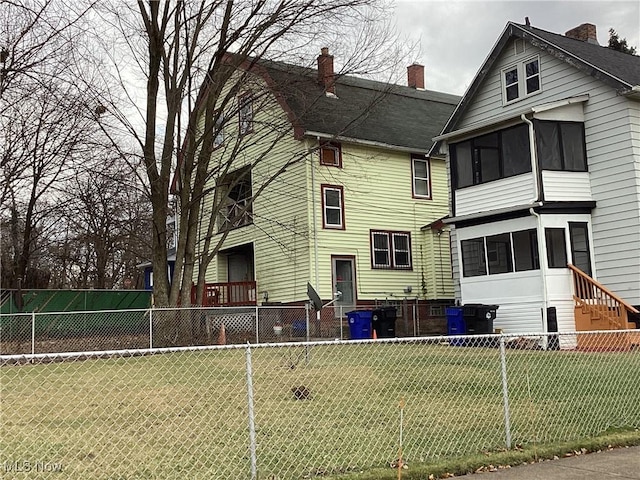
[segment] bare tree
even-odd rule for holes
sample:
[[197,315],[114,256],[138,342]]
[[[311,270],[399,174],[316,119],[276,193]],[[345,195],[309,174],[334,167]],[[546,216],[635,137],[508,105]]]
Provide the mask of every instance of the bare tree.
[[[25,83],[33,84],[48,83],[54,78],[59,77],[70,68],[70,55],[83,30],[83,21],[92,4],[88,2],[59,0],[23,0],[19,1],[3,1],[0,12],[0,97],[6,102],[4,92],[13,89],[24,92]],[[15,94],[11,100],[16,101]]]
[[103,157],[107,152],[103,152],[89,172],[79,172],[69,183],[70,198],[66,203],[63,218],[67,228],[64,242],[58,250],[60,254],[60,264],[72,266],[77,275],[73,286],[77,288],[87,288],[110,289],[125,286],[125,279],[129,286],[138,284],[137,279],[141,273],[135,266],[139,259],[148,257],[149,245],[143,233],[149,230],[148,217],[150,210],[146,197],[128,171],[128,167],[118,160]]
[[[209,179],[233,172],[234,161],[246,147],[238,143],[224,165],[210,165],[213,140],[220,130],[220,111],[238,108],[232,104],[237,93],[250,76],[244,66],[262,58],[300,60],[310,51],[317,52],[323,44],[341,45],[345,60],[340,73],[379,73],[380,65],[390,66],[389,60],[397,57],[397,49],[393,47],[395,38],[386,31],[387,5],[379,0],[283,0],[279,1],[211,0],[184,2],[138,0],[138,11],[123,12],[122,3],[112,3],[111,24],[126,41],[130,54],[128,64],[120,54],[115,65],[120,84],[126,87],[128,75],[142,67],[146,84],[144,105],[137,110],[141,117],[139,123],[123,112],[112,98],[104,99],[107,109],[128,128],[142,150],[153,212],[152,259],[154,274],[154,298],[158,305],[177,304],[180,293],[182,305],[189,303],[190,287],[196,263],[200,263],[201,276],[220,246],[211,244],[212,232],[205,234],[204,255],[197,259],[198,225]],[[167,273],[167,223],[170,178],[179,156],[180,168],[180,222],[174,274],[171,283]],[[273,127],[280,137],[294,127],[283,123]],[[271,181],[267,179],[253,196],[257,196]],[[135,99],[134,91],[127,89],[126,98]],[[214,207],[208,214],[215,216],[220,208]],[[288,165],[282,165],[273,178],[286,169]],[[225,188],[231,189],[237,186],[231,181]],[[136,40],[143,40],[144,52]],[[204,123],[197,128],[200,118]]]
[[87,118],[84,97],[71,86],[53,81],[45,88],[31,90],[30,95],[15,103],[10,104],[0,115],[0,127],[2,134],[0,147],[5,176],[2,186],[2,215],[7,218],[12,232],[14,257],[11,264],[15,275],[15,281],[27,288],[31,283],[27,274],[33,255],[43,247],[37,238],[48,238],[48,232],[44,227],[51,224],[50,220],[56,216],[59,205],[59,190],[62,184],[81,163],[89,151],[88,145],[95,130],[91,118]]

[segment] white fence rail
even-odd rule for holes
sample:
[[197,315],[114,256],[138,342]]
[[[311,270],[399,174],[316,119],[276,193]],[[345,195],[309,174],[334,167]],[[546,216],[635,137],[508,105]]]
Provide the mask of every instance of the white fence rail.
[[[56,469],[66,478],[297,479],[333,475],[391,465],[397,458],[399,433],[402,428],[403,459],[411,466],[443,458],[515,447],[519,445],[573,440],[597,435],[613,428],[640,428],[640,351],[636,347],[637,331],[562,334],[549,338],[542,335],[404,338],[399,339],[231,345],[0,355],[2,413],[0,424],[3,446],[2,478],[24,478],[24,468]],[[237,326],[245,327],[245,317],[238,317]],[[575,345],[574,349],[555,349],[559,345]]]

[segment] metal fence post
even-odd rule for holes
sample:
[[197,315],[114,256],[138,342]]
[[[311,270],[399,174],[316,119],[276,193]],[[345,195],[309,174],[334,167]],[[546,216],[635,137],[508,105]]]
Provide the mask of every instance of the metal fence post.
[[504,415],[505,427],[506,443],[507,449],[511,449],[511,444],[512,442],[511,437],[510,416],[509,403],[508,384],[506,362],[506,354],[504,336],[500,336],[500,353],[501,369],[502,389],[503,393]]
[[309,362],[309,347],[308,343],[310,340],[310,327],[309,323],[310,321],[309,314],[310,306],[309,302],[305,302],[305,309],[306,339],[307,345],[305,345],[305,361],[308,366]]
[[152,349],[153,347],[153,308],[150,308],[149,311],[149,348]]
[[248,403],[249,440],[250,444],[251,477],[252,480],[257,480],[257,448],[255,424],[254,405],[253,377],[252,370],[252,361],[250,344],[247,344],[246,353],[246,364]]
[[36,315],[35,310],[33,313],[32,311],[31,340],[31,353],[35,355],[35,337],[36,319]]

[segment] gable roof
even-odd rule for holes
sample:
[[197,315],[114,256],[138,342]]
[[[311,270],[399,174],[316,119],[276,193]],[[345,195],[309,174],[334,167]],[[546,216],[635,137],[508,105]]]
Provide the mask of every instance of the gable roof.
[[561,60],[570,64],[613,88],[621,94],[626,94],[637,91],[640,87],[640,56],[635,56],[591,43],[575,39],[529,26],[508,22],[501,35],[475,77],[452,116],[442,130],[441,134],[445,134],[454,130],[458,122],[504,48],[511,38],[521,38],[538,48]]
[[349,76],[336,76],[335,85],[336,95],[326,95],[324,86],[319,83],[317,70],[274,61],[258,60],[255,64],[257,73],[268,76],[267,82],[279,95],[296,129],[297,136],[315,136],[365,142],[390,147],[395,147],[427,154],[434,145],[432,138],[439,133],[458,103],[460,97],[428,90],[422,90]]

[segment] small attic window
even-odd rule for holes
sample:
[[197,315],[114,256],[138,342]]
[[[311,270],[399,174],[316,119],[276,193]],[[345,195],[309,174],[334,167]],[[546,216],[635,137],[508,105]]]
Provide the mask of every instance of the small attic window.
[[515,39],[514,44],[514,54],[516,55],[524,53],[525,49],[525,43],[523,39]]
[[501,71],[501,76],[503,99],[503,105],[508,104],[540,92],[542,88],[540,70],[540,58],[536,56],[506,68]]
[[320,164],[325,166],[342,167],[342,163],[341,144],[334,142],[323,142],[320,146]]

